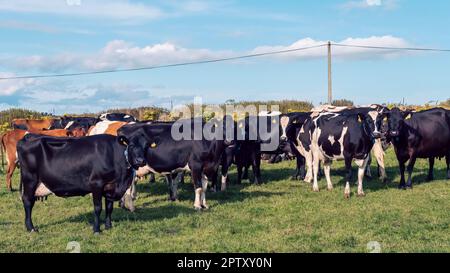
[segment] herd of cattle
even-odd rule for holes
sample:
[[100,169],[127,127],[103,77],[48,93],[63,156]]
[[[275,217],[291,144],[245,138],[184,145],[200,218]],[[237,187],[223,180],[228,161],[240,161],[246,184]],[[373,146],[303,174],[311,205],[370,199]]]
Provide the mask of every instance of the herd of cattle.
[[[115,113],[103,114],[97,118],[63,117],[57,119],[35,120],[16,119],[12,122],[14,129],[2,135],[0,139],[7,160],[6,187],[12,191],[11,178],[17,165],[21,166],[20,189],[25,212],[25,224],[28,231],[37,231],[32,222],[31,215],[35,201],[51,194],[61,197],[81,196],[92,194],[95,214],[94,233],[100,233],[100,214],[104,197],[106,210],[105,229],[112,228],[111,217],[114,201],[120,201],[123,207],[134,210],[135,188],[136,178],[154,174],[164,174],[168,183],[170,200],[177,200],[177,179],[181,179],[185,172],[190,173],[195,191],[194,208],[200,210],[208,208],[205,195],[210,181],[212,191],[225,191],[228,181],[228,171],[233,163],[237,168],[237,183],[246,178],[248,169],[252,167],[254,183],[262,183],[260,167],[262,154],[288,154],[296,159],[296,171],[293,178],[313,184],[313,191],[319,191],[318,179],[321,163],[329,191],[334,187],[330,177],[331,163],[336,160],[344,160],[346,171],[344,197],[350,198],[350,182],[352,178],[352,161],[358,166],[357,179],[358,184],[357,195],[364,196],[363,177],[370,174],[371,151],[378,164],[379,175],[383,183],[387,181],[384,160],[384,150],[392,144],[398,159],[401,177],[399,188],[403,189],[412,188],[412,172],[417,158],[429,158],[429,180],[433,180],[433,166],[436,158],[445,158],[447,165],[447,178],[450,179],[450,110],[439,108],[418,112],[389,109],[380,105],[371,105],[366,107],[343,107],[323,106],[306,113],[299,112],[286,114],[275,112],[260,113],[254,124],[251,116],[235,122],[230,116],[205,122],[201,119],[188,119],[178,122],[139,121],[127,114]],[[193,136],[195,126],[208,127],[212,122],[216,131],[218,126],[223,137],[214,139],[173,139],[174,125],[190,129]],[[275,138],[278,142],[277,148],[272,151],[264,151],[261,146]],[[270,127],[269,138],[260,136],[262,125]],[[408,177],[405,182],[405,164],[408,160]],[[221,171],[220,184],[218,177]]]

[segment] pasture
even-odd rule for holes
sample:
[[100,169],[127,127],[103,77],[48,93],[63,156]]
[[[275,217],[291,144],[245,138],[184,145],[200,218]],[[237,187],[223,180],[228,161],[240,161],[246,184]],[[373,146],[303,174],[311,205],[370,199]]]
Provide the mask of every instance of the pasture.
[[[356,186],[352,183],[352,198],[348,200],[343,199],[344,180],[343,162],[334,162],[332,169],[332,178],[335,188],[331,193],[327,191],[324,177],[320,182],[321,193],[312,192],[310,184],[290,180],[295,165],[294,161],[272,165],[262,164],[262,177],[266,183],[260,186],[251,185],[246,181],[241,185],[231,185],[225,193],[207,193],[210,211],[196,213],[192,207],[194,195],[189,179],[179,189],[180,202],[171,203],[167,201],[167,188],[162,177],[154,185],[143,181],[138,185],[139,193],[136,213],[130,213],[115,206],[113,214],[113,229],[96,236],[92,234],[93,209],[91,197],[63,199],[52,196],[45,202],[37,202],[33,212],[34,223],[40,229],[40,233],[30,234],[25,231],[23,207],[18,192],[6,192],[3,173],[0,188],[0,252],[66,252],[67,242],[76,241],[80,243],[81,252],[367,252],[367,242],[374,241],[380,242],[382,252],[450,252],[450,182],[445,179],[445,160],[435,162],[435,182],[425,182],[428,165],[427,160],[418,160],[413,178],[414,190],[402,191],[397,189],[399,178],[397,163],[392,149],[389,149],[386,162],[388,174],[393,183],[382,185],[375,176],[372,180],[365,179],[365,198],[355,197]],[[15,173],[13,184],[17,191],[19,183],[19,174]],[[372,165],[372,174],[376,173],[375,161]],[[230,178],[235,181],[234,168]]]

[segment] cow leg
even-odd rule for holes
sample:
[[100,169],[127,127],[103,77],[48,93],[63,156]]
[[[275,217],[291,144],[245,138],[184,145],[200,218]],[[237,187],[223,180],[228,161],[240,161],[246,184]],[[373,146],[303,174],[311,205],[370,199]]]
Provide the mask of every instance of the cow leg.
[[303,180],[305,177],[305,171],[306,173],[305,166],[305,159],[302,155],[298,154],[297,156],[296,154],[296,171],[295,175],[291,178],[294,180]]
[[371,169],[372,157],[369,153],[368,160],[368,161],[365,171],[365,176],[370,179],[372,178]]
[[[380,180],[384,183],[386,183],[388,181],[386,172],[385,167],[384,160],[385,154],[381,140],[376,140],[374,144],[373,149],[374,155],[377,161],[378,167],[378,173]],[[370,167],[370,162],[369,165]]]
[[102,209],[102,195],[100,191],[96,191],[92,193],[93,198],[94,212],[94,223],[93,227],[94,235],[98,234],[101,232],[100,227],[100,217]]
[[327,182],[327,188],[329,191],[333,190],[333,185],[331,180],[330,173],[332,162],[331,160],[325,160],[324,163],[324,172]]
[[156,183],[155,174],[154,173],[150,173],[149,176],[149,183],[151,184]]
[[[260,166],[261,162],[261,157],[259,153],[257,153],[252,159],[252,167],[254,178],[254,184],[260,185],[262,183],[261,176]],[[248,166],[247,168],[247,174],[248,172]]]
[[120,206],[123,208],[127,209],[131,212],[133,212],[135,211],[134,200],[136,197],[136,180],[133,180],[132,184],[130,186],[122,198],[120,202]]
[[208,185],[208,179],[206,175],[203,175],[202,180],[202,184],[201,201],[201,205],[202,209],[209,209],[209,208],[206,203],[206,193]]
[[112,222],[111,217],[114,205],[114,202],[105,198],[105,208],[106,212],[105,221],[105,229],[107,230],[112,228]]
[[237,165],[237,182],[236,182],[239,186],[242,182],[242,172],[243,166],[241,165]]
[[245,165],[244,167],[242,179],[244,180],[248,180],[249,178],[249,172],[248,168],[249,170],[249,165]]
[[25,225],[28,232],[36,232],[39,230],[34,227],[32,220],[32,210],[34,206],[36,200],[35,195],[36,190],[38,186],[38,177],[25,173],[21,170],[21,187],[23,188],[22,193],[22,200],[25,212]]
[[450,179],[450,153],[446,156],[447,172],[447,179]]
[[357,164],[358,168],[358,197],[364,197],[365,195],[364,191],[363,190],[363,181],[366,168],[368,164],[369,158],[369,156],[362,160],[356,160],[355,163]]
[[315,192],[319,192],[318,179],[319,164],[320,162],[319,158],[314,156],[313,165],[313,177],[314,175],[313,190]]
[[[345,166],[347,174],[346,175],[346,183],[344,191],[344,197],[348,199],[348,197],[349,199],[351,194],[350,187],[350,182],[352,179],[352,158],[350,157],[345,157]],[[364,172],[363,170],[363,174],[364,176]]]
[[202,210],[202,208],[201,197],[203,188],[202,177],[202,173],[201,168],[196,168],[192,170],[192,178],[194,185],[195,196],[194,207],[196,211]]
[[8,163],[6,175],[6,186],[9,191],[13,191],[12,184],[12,177],[17,164],[15,160],[8,159]]
[[406,189],[405,178],[405,162],[403,161],[399,161],[399,166],[401,178],[400,179],[400,183],[398,187],[400,189]]
[[434,168],[435,159],[434,157],[430,157],[429,160],[429,170],[427,178],[427,181],[431,181],[434,180],[433,170]]
[[177,200],[177,188],[176,173],[174,178],[171,174],[168,175],[166,175],[166,179],[168,187],[169,193],[169,201],[173,201],[173,202]]
[[305,155],[306,167],[306,175],[304,181],[307,183],[311,183],[313,179],[313,157],[311,152],[307,152]]
[[406,187],[412,189],[413,185],[412,184],[412,174],[416,160],[416,157],[411,157],[411,158],[408,165],[407,169],[408,173],[408,178],[407,182]]

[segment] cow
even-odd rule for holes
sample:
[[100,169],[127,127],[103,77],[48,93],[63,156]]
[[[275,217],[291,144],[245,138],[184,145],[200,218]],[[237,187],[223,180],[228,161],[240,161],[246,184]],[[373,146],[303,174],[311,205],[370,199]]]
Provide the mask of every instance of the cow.
[[[113,209],[113,202],[120,200],[131,184],[134,177],[135,170],[145,164],[143,149],[135,149],[134,143],[130,143],[126,146],[116,137],[108,135],[102,135],[77,138],[57,138],[32,134],[28,134],[18,143],[17,150],[21,167],[22,202],[24,206],[26,219],[25,220],[26,229],[30,232],[38,231],[32,223],[32,211],[36,198],[51,194],[61,197],[83,196],[92,193],[94,208],[94,223],[93,228],[94,234],[100,234],[100,216],[102,208],[102,200],[104,197],[106,210],[105,225],[106,230],[112,228],[111,216]],[[123,135],[122,140],[127,137]]]
[[[434,162],[436,157],[440,158],[445,157],[447,166],[447,179],[450,179],[450,111],[442,108],[437,108],[420,112],[402,111],[398,108],[397,107],[384,114],[388,122],[388,127],[389,137],[394,147],[399,166],[401,177],[399,189],[412,189],[412,173],[417,158],[429,158],[429,165],[428,180],[433,180],[433,172]],[[409,161],[407,168],[408,176],[407,182],[405,184],[405,163]]]
[[12,122],[12,128],[14,129],[29,130],[47,130],[51,128],[53,124],[58,120],[56,119],[14,119]]
[[37,134],[58,137],[80,137],[85,135],[84,131],[80,129],[69,131],[64,129],[48,130],[40,130],[28,131],[17,129],[4,133],[1,137],[1,143],[2,148],[5,152],[7,164],[6,177],[6,185],[7,189],[11,191],[13,190],[11,180],[15,169],[17,165],[17,154],[16,152],[17,144],[27,133],[31,132]]
[[96,125],[91,127],[89,130],[88,134],[89,136],[103,134],[107,134],[117,136],[117,131],[123,126],[129,123],[128,122],[112,121],[101,121],[96,124]]
[[90,127],[95,125],[98,121],[97,118],[87,117],[79,117],[63,116],[56,120],[49,129],[51,130],[54,129],[62,129],[73,130],[78,128],[82,128],[83,129],[87,132]]
[[[123,138],[126,143],[141,148],[129,149],[130,153],[145,151],[145,157],[146,167],[150,172],[168,175],[173,175],[180,171],[186,170],[191,171],[192,180],[194,185],[195,193],[194,209],[198,210],[209,209],[206,200],[206,192],[209,180],[216,184],[218,168],[221,161],[222,155],[226,147],[233,144],[233,140],[226,137],[226,125],[232,117],[228,117],[221,122],[214,119],[206,123],[200,119],[183,119],[173,123],[137,124],[132,124],[126,125],[119,129],[118,134],[118,138]],[[210,128],[211,130],[219,134],[211,139],[195,137],[195,127],[201,128]],[[169,184],[170,199],[176,199],[176,186],[171,178]],[[174,137],[173,132],[187,132],[183,137]],[[220,124],[223,124],[223,134],[216,130]]]
[[98,117],[98,121],[114,121],[131,122],[135,122],[139,121],[133,116],[125,113],[106,113],[102,114]]
[[[377,118],[388,109],[380,105],[375,104],[365,107],[346,107],[322,106],[316,109],[312,112],[304,113],[291,113],[282,116],[280,120],[283,129],[282,140],[288,139],[290,148],[297,159],[297,169],[293,179],[302,179],[309,184],[313,180],[312,170],[312,155],[310,147],[311,143],[311,137],[310,133],[304,130],[303,126],[307,120],[313,119],[324,113],[334,113],[342,115],[370,115],[373,122],[374,132],[377,137],[373,146],[373,152],[378,164],[380,179],[384,182],[388,181],[385,170],[384,159],[384,143],[381,139],[384,135],[382,129],[383,123]],[[370,165],[367,163],[366,174],[370,178]],[[305,168],[304,163],[306,160],[307,170],[305,176]],[[371,162],[371,156],[369,156],[369,162]],[[319,167],[319,175],[321,174]]]
[[378,112],[374,110],[367,113],[362,112],[354,113],[344,113],[340,112],[332,113],[322,113],[318,116],[305,122],[302,130],[310,135],[309,146],[312,152],[313,166],[313,190],[317,192],[319,188],[317,179],[320,161],[324,166],[324,171],[327,182],[327,189],[332,191],[333,187],[330,176],[331,163],[336,160],[344,160],[347,174],[344,194],[345,198],[350,198],[350,181],[352,177],[352,160],[358,165],[358,196],[365,196],[363,189],[363,179],[370,154],[376,139],[381,137],[381,133],[377,132]]
[[[221,164],[222,166],[221,173],[222,175],[220,189],[218,184],[213,184],[213,191],[226,190],[229,169],[233,163],[237,166],[237,184],[241,184],[242,179],[248,179],[248,170],[251,165],[254,179],[253,183],[258,185],[262,183],[260,165],[261,167],[261,156],[262,152],[269,154],[277,154],[291,151],[286,149],[285,143],[280,143],[281,129],[279,118],[282,113],[274,111],[275,112],[262,112],[257,116],[249,116],[235,123],[235,144],[226,148]],[[262,149],[262,145],[268,145],[272,144],[266,148]]]

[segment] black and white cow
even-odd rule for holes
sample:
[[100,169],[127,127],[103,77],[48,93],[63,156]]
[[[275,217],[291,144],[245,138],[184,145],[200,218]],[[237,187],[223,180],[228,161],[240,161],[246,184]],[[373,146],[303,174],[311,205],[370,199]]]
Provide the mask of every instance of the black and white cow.
[[[138,124],[132,124],[123,126],[118,132],[118,137],[127,136],[127,142],[128,142],[140,147],[145,154],[146,164],[145,168],[154,173],[165,174],[166,177],[184,170],[190,171],[194,185],[195,191],[195,196],[194,209],[199,210],[208,208],[205,196],[209,180],[217,185],[218,168],[221,161],[222,155],[226,147],[233,144],[233,140],[226,137],[226,122],[222,122],[213,120],[206,123],[201,120],[193,119],[187,119],[185,120],[180,120],[174,123]],[[207,138],[195,136],[195,126],[202,128],[209,127],[213,131],[217,130],[217,136],[223,134],[219,137]],[[187,138],[178,139],[174,137],[174,132],[178,133],[182,131],[189,132]],[[171,199],[176,197],[176,183],[169,185]],[[212,128],[218,128],[223,124],[224,128],[222,131]],[[173,176],[169,182],[173,182]],[[232,118],[228,116],[227,120]],[[129,152],[133,153],[133,149]]]
[[51,130],[54,129],[65,129],[71,131],[77,128],[81,128],[85,130],[86,133],[92,125],[93,127],[97,122],[97,118],[87,117],[77,117],[63,116],[56,120],[50,128]]
[[[412,188],[412,173],[417,158],[428,158],[430,163],[428,176],[428,180],[433,180],[433,170],[434,162],[436,157],[440,158],[445,157],[447,165],[447,178],[450,179],[450,111],[442,108],[437,108],[420,112],[401,111],[400,109],[395,108],[385,114],[388,120],[388,124],[389,136],[394,147],[399,164],[401,179],[399,186],[400,189]],[[407,168],[408,174],[408,179],[406,183],[404,174],[405,170],[405,162],[410,161]]]
[[344,160],[347,173],[346,178],[346,184],[344,194],[346,198],[350,198],[350,181],[352,177],[352,160],[358,165],[358,196],[364,196],[363,185],[363,180],[370,153],[374,144],[376,138],[380,138],[382,135],[377,133],[377,129],[375,125],[377,120],[372,118],[376,114],[372,113],[365,114],[361,113],[356,114],[350,113],[346,114],[340,113],[321,113],[320,115],[306,122],[304,126],[305,130],[309,132],[311,138],[310,145],[313,161],[313,174],[314,178],[313,187],[313,191],[319,191],[318,181],[317,177],[319,168],[319,163],[322,162],[324,166],[324,171],[327,182],[327,189],[332,191],[333,187],[330,176],[331,165],[334,160]]
[[[283,130],[283,138],[287,138],[293,151],[297,150],[297,153],[293,153],[297,158],[297,170],[294,176],[295,179],[303,179],[310,184],[313,178],[312,167],[311,137],[311,133],[303,127],[306,122],[309,121],[322,114],[356,115],[359,114],[363,116],[369,115],[373,122],[373,134],[377,136],[372,150],[376,158],[379,168],[379,174],[380,178],[383,182],[387,182],[387,178],[384,165],[384,151],[380,137],[383,136],[382,127],[382,120],[377,118],[387,109],[385,107],[378,105],[372,105],[368,107],[351,108],[343,107],[332,107],[330,112],[325,111],[329,108],[322,107],[314,110],[314,112],[304,113],[293,113],[281,116],[281,122]],[[368,165],[366,169],[366,174],[370,177],[370,166]],[[305,174],[305,167],[303,162],[306,162],[306,177]],[[369,162],[371,161],[371,157],[369,157]]]
[[106,113],[102,114],[98,117],[98,121],[112,121],[131,122],[137,122],[137,120],[134,116],[124,113]]
[[[82,196],[92,193],[95,214],[93,230],[95,234],[100,232],[100,216],[102,208],[102,198],[105,198],[106,216],[105,229],[112,228],[111,217],[113,209],[113,202],[120,200],[133,181],[135,170],[145,164],[144,152],[136,148],[134,143],[125,146],[118,141],[116,137],[108,135],[102,135],[79,138],[57,138],[39,135],[27,134],[18,144],[17,148],[18,156],[21,167],[21,177],[22,199],[26,215],[25,225],[29,232],[37,231],[32,222],[32,211],[36,198],[43,197],[53,193],[57,196],[62,197]],[[126,138],[125,134],[122,138]]]

